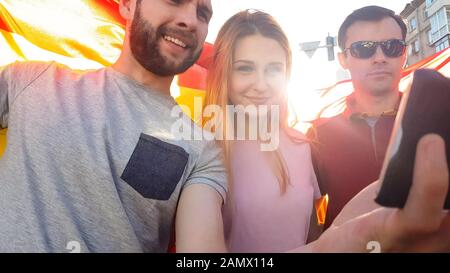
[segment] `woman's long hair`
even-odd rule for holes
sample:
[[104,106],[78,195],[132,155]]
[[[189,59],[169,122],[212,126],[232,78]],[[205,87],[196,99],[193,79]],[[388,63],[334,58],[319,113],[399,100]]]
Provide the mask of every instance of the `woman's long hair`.
[[[264,12],[255,10],[247,10],[238,13],[231,17],[223,26],[219,32],[216,40],[214,44],[214,54],[213,61],[208,73],[207,82],[205,106],[212,105],[216,105],[220,106],[223,112],[221,117],[214,116],[209,119],[205,118],[203,125],[209,122],[213,119],[221,119],[213,124],[221,124],[222,128],[212,128],[213,133],[220,129],[223,135],[227,135],[225,132],[234,128],[234,124],[229,124],[229,117],[226,111],[226,106],[230,104],[228,96],[229,82],[229,76],[232,72],[233,55],[236,43],[242,38],[258,34],[264,37],[277,41],[284,50],[286,54],[286,73],[287,79],[289,79],[292,65],[292,54],[287,37],[279,25],[272,16]],[[275,151],[268,152],[269,163],[279,183],[281,195],[286,192],[286,188],[290,181],[288,170],[283,157],[278,147]],[[296,142],[306,141],[289,134],[288,125],[289,112],[287,92],[283,92],[285,93],[279,107],[280,111],[280,129],[288,133],[289,137]],[[225,160],[229,175],[229,188],[232,189],[232,171],[230,167],[230,143],[225,139],[218,141],[223,148]]]

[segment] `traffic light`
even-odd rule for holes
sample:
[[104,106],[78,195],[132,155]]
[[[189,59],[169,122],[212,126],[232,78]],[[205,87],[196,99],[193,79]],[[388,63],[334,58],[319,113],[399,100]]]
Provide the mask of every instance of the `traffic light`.
[[335,60],[334,47],[335,44],[334,37],[328,36],[326,39],[326,44],[328,51],[328,59],[329,61],[333,61]]

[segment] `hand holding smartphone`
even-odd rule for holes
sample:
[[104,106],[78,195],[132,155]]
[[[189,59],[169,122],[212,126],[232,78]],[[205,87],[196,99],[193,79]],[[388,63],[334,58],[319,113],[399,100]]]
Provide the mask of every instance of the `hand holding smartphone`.
[[[450,79],[445,77],[437,71],[433,70],[422,69],[415,72],[411,84],[403,96],[397,116],[390,142],[380,177],[381,187],[377,197],[375,201],[382,206],[390,207],[403,208],[408,197],[409,191],[411,187],[413,178],[414,161],[416,153],[416,149],[419,139],[425,135],[432,133],[440,135],[445,141],[447,160],[450,160]],[[447,196],[444,208],[450,210],[450,196],[447,192]]]

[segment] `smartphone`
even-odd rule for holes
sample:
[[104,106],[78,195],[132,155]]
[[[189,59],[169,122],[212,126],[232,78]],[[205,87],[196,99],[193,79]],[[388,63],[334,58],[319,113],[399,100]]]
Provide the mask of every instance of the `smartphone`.
[[[422,69],[414,72],[411,83],[403,95],[386,155],[380,176],[381,188],[375,200],[378,204],[388,207],[403,208],[406,202],[412,184],[416,150],[419,139],[426,134],[433,133],[440,135],[445,140],[446,146],[446,155],[448,160],[450,160],[450,79],[445,77],[436,70]],[[448,193],[445,204],[445,209],[450,209],[450,197]]]

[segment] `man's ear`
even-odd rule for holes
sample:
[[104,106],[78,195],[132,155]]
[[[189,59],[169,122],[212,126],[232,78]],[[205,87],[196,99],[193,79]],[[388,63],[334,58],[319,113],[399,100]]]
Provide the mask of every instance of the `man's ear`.
[[133,0],[120,0],[119,3],[119,11],[121,16],[127,21],[131,21],[134,15],[133,8],[135,1]]
[[345,53],[340,52],[336,55],[338,55],[339,62],[342,67],[347,70],[348,68],[347,61],[347,57]]

